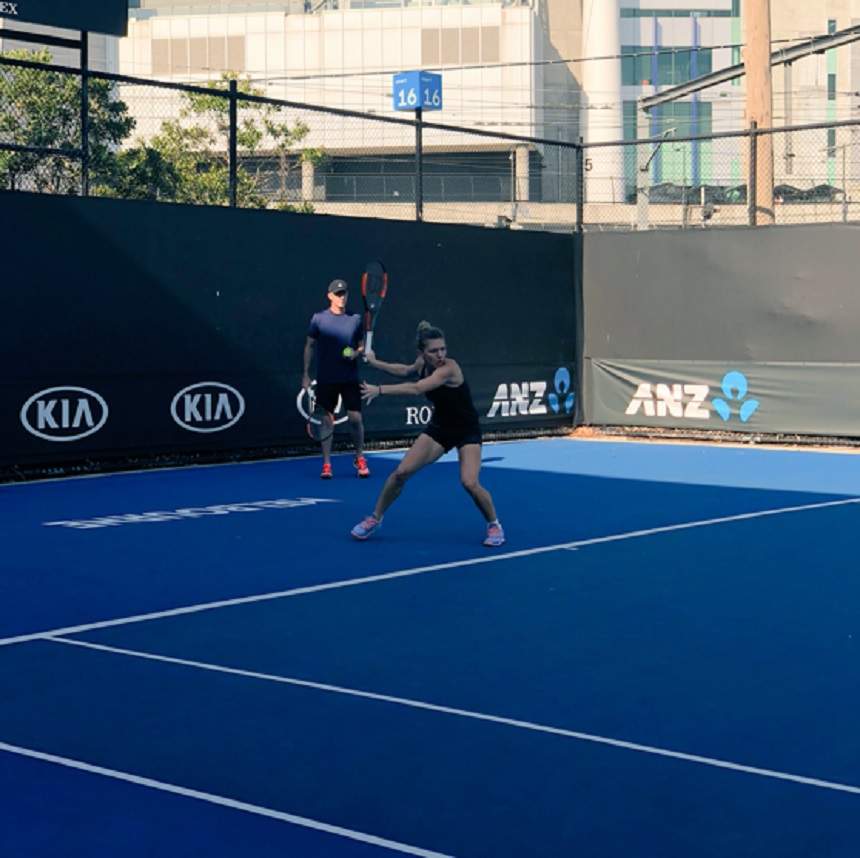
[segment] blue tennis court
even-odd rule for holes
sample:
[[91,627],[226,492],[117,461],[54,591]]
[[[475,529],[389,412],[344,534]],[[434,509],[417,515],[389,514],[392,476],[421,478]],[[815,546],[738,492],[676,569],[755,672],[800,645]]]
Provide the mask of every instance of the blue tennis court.
[[493,494],[509,541],[495,552],[482,547],[483,523],[458,481],[457,461],[449,456],[419,474],[389,512],[379,536],[360,544],[348,536],[403,453],[373,453],[371,480],[355,480],[348,457],[335,458],[335,480],[321,483],[317,458],[111,475],[0,487],[5,572],[0,579],[0,856],[382,856],[738,856],[857,856],[860,839],[860,584],[856,544],[860,521],[860,458],[852,454],[553,439],[484,445],[483,481]]

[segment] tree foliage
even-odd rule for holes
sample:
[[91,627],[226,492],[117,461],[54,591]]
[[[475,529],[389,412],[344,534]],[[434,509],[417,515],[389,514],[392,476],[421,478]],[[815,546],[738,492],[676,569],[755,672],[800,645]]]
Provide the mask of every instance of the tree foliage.
[[[177,116],[163,121],[157,133],[148,140],[128,141],[137,124],[113,83],[90,78],[89,141],[91,194],[124,198],[164,200],[194,204],[226,205],[229,201],[229,87],[235,79],[238,91],[248,96],[260,96],[248,80],[228,72],[207,86],[212,92],[183,92]],[[276,105],[261,101],[238,99],[238,138],[237,201],[240,206],[312,211],[310,203],[291,203],[291,174],[305,162],[321,165],[326,157],[322,149],[302,148],[311,129],[301,121],[290,124]],[[0,141],[28,147],[76,150],[81,146],[80,79],[72,74],[20,67],[0,66]],[[80,192],[80,163],[75,158],[0,150],[0,187],[56,193]],[[50,51],[15,51],[5,56],[42,63],[51,62]]]

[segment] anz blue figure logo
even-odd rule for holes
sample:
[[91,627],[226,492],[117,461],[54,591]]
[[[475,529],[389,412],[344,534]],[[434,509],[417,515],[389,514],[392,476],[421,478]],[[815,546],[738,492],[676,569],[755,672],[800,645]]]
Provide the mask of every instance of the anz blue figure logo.
[[571,379],[570,374],[567,368],[561,367],[555,372],[554,382],[555,392],[551,392],[548,397],[549,404],[553,411],[558,414],[563,407],[565,414],[570,414],[573,410],[575,398],[574,394],[571,390]]
[[725,399],[717,397],[712,400],[712,404],[719,415],[724,421],[729,421],[734,412],[732,403],[738,403],[738,415],[741,422],[746,423],[759,407],[759,401],[751,398],[747,400],[748,382],[744,374],[738,371],[729,371],[722,380],[721,387]]

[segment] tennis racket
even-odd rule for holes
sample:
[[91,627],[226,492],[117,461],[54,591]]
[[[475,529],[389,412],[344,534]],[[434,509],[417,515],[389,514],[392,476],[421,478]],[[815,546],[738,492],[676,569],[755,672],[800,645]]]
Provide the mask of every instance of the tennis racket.
[[379,260],[368,263],[361,279],[361,291],[365,309],[364,318],[365,340],[365,352],[371,351],[374,330],[382,305],[387,293],[388,285],[388,276],[384,266]]
[[313,440],[320,442],[327,440],[333,433],[334,427],[334,423],[332,415],[318,403],[313,389],[309,388],[307,392],[308,400],[308,416],[306,427],[308,436]]

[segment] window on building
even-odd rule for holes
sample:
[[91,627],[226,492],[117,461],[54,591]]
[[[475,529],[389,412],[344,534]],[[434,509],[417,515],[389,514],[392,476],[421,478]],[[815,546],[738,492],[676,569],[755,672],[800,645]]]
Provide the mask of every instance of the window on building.
[[242,36],[229,36],[227,39],[227,57],[228,69],[235,72],[244,71],[246,66],[245,57],[245,38]]
[[710,17],[733,17],[733,11],[729,9],[694,9],[690,8],[678,9],[657,9],[621,8],[621,18],[652,18],[656,17],[669,18]]
[[487,63],[500,62],[500,27],[481,27],[481,61]]
[[480,62],[480,28],[476,27],[462,28],[461,51],[462,64],[475,63]]
[[421,57],[422,65],[427,66],[436,66],[440,65],[440,30],[437,28],[430,28],[421,30]]
[[189,70],[188,53],[188,39],[170,39],[170,52],[171,74],[188,74]]
[[227,66],[226,39],[223,37],[209,38],[209,65],[212,70],[218,71],[225,70]]
[[500,32],[499,27],[465,28],[429,28],[421,30],[421,63],[425,66],[436,66],[441,65],[454,66],[479,62],[495,63],[500,61]]
[[459,28],[443,28],[441,31],[441,61],[443,65],[458,65],[460,62],[460,32]]
[[189,60],[190,72],[193,74],[205,73],[208,69],[207,42],[207,38],[191,38],[189,42]]
[[827,130],[827,156],[831,158],[836,157],[837,133],[836,128],[831,128]]
[[832,101],[836,101],[836,74],[829,72],[827,82],[827,94],[828,100]]
[[218,37],[186,39],[153,39],[151,43],[152,49],[152,74],[157,75],[177,75],[200,74],[212,71],[245,71],[245,36],[231,36],[229,37]]
[[[672,49],[659,48],[657,52],[657,81],[653,80],[653,69],[654,49],[647,46],[622,46],[622,85],[634,86],[644,84],[666,86],[676,85],[690,81],[694,75],[692,74],[694,49],[682,47]],[[702,48],[695,51],[696,77],[711,73],[713,66],[712,49]]]
[[152,64],[152,73],[156,75],[170,75],[170,40],[166,39],[153,39],[151,44]]

